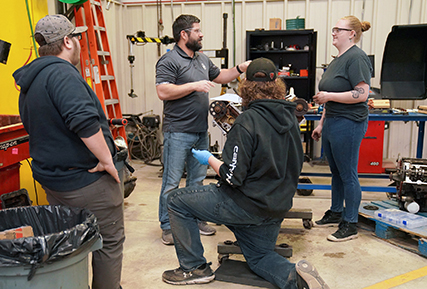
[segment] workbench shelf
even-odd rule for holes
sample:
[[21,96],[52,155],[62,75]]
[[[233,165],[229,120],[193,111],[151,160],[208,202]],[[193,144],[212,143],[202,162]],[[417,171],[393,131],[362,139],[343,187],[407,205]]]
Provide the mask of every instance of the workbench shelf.
[[[316,48],[317,50],[317,32],[312,29],[304,30],[264,30],[246,31],[246,59],[251,60],[262,57],[272,60],[275,64],[278,70],[288,67],[291,63],[294,76],[280,77],[286,84],[288,89],[293,86],[295,95],[310,102],[315,92]],[[308,75],[302,77],[296,75]],[[304,74],[301,73],[303,70]]]
[[[420,255],[427,258],[427,226],[423,226],[410,229],[402,226],[392,224],[376,219],[374,216],[376,210],[389,209],[399,209],[398,202],[391,200],[384,201],[362,202],[359,208],[359,224],[361,223],[367,225],[374,225],[375,229],[375,235],[380,238],[392,244]],[[417,214],[427,218],[427,212],[420,212]]]

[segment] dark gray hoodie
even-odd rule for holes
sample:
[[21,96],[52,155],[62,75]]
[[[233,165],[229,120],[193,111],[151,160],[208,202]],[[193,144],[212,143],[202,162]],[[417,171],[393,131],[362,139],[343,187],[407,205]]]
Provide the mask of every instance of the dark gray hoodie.
[[44,56],[34,60],[29,64],[17,70],[13,75],[17,83],[21,88],[19,100],[19,108],[22,121],[26,130],[29,134],[30,154],[33,159],[32,163],[33,175],[36,180],[50,189],[60,191],[69,191],[84,187],[100,178],[105,172],[90,173],[86,170],[96,167],[98,159],[90,152],[81,139],[92,136],[102,128],[103,134],[113,156],[115,155],[116,150],[106,117],[96,95],[72,64],[55,56]]

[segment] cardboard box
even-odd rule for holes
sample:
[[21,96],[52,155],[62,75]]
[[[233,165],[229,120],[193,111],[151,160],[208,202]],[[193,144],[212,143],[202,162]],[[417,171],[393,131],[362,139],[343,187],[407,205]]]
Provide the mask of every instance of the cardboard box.
[[367,104],[374,108],[378,108],[381,109],[386,108],[390,108],[390,100],[374,99],[369,99]]
[[282,24],[282,20],[279,18],[270,18],[270,22],[269,29],[272,30],[281,30]]
[[0,232],[0,240],[8,239],[9,240],[27,237],[33,237],[34,235],[33,230],[31,226],[21,226],[23,227],[15,228],[3,231]]

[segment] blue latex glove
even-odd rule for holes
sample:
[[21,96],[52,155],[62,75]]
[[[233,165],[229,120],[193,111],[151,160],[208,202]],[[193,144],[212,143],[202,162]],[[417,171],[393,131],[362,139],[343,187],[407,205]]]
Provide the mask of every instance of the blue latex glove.
[[205,150],[195,150],[193,147],[192,151],[193,155],[200,163],[200,164],[205,165],[209,165],[208,160],[212,155],[209,151]]

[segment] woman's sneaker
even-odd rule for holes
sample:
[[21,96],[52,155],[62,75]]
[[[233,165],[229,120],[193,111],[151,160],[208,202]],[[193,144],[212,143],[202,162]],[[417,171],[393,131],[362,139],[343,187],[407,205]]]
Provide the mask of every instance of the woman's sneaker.
[[334,233],[328,236],[327,239],[334,242],[340,242],[349,240],[357,238],[357,223],[350,223],[346,221],[342,221],[339,225],[339,229]]
[[330,210],[327,210],[321,220],[315,221],[316,226],[325,226],[323,227],[330,226],[335,226],[339,224],[342,220],[342,213],[340,212],[334,212]]
[[215,276],[210,266],[211,263],[207,263],[192,271],[186,272],[180,268],[172,270],[165,271],[162,276],[162,280],[167,283],[175,285],[197,284],[208,283],[212,281],[215,277]]

